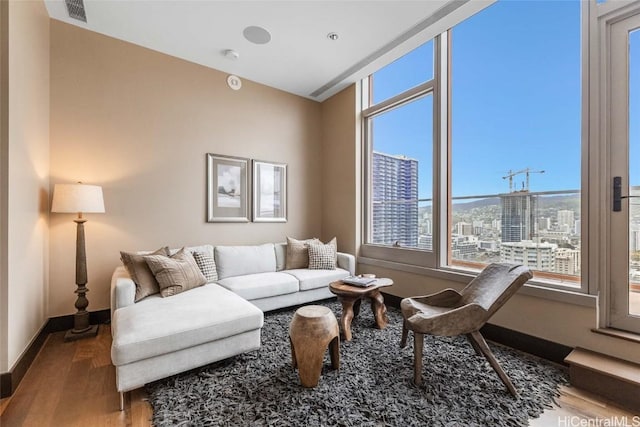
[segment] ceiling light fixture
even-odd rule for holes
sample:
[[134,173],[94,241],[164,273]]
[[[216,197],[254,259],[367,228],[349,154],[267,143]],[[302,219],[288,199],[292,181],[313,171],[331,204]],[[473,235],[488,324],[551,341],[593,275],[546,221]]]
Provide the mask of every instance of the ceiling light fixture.
[[228,59],[232,60],[236,61],[235,60],[239,59],[240,53],[232,49],[227,49],[223,51],[223,55]]
[[338,40],[339,36],[337,33],[333,32],[332,32],[328,34],[327,33],[327,38],[333,41],[334,41]]

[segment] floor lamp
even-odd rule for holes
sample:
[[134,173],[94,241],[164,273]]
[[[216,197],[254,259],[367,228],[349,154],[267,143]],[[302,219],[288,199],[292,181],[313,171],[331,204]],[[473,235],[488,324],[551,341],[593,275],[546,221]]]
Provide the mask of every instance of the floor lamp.
[[84,224],[87,220],[83,218],[82,213],[105,213],[102,190],[101,186],[78,184],[55,184],[51,212],[58,213],[77,213],[78,217],[74,221],[77,225],[76,256],[76,281],[77,287],[75,291],[77,298],[75,305],[77,311],[74,315],[74,327],[65,334],[64,341],[71,341],[88,337],[96,336],[98,329],[98,325],[91,325],[89,321],[89,313],[86,309],[89,303],[86,297],[87,269],[84,230]]

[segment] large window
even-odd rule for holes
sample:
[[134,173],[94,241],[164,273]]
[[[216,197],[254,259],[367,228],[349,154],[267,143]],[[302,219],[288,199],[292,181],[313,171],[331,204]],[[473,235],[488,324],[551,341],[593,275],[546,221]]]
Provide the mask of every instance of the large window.
[[[581,1],[568,0],[561,2],[497,2],[369,77],[363,86],[369,89],[364,111],[367,158],[367,200],[364,256],[380,257],[387,260],[451,270],[479,270],[490,262],[513,262],[531,266],[537,280],[556,286],[581,287],[581,227],[582,65]],[[403,252],[401,256],[390,255],[394,250]]]
[[432,223],[433,158],[434,74],[434,43],[430,41],[370,76],[370,108],[365,110],[369,157],[368,167],[369,187],[367,192],[369,201],[368,230],[365,241],[370,244],[389,247],[419,249],[432,249],[432,243],[430,239]]
[[536,276],[571,286],[580,286],[581,239],[580,183],[581,179],[581,8],[580,0],[558,2],[531,1],[519,2],[498,2],[451,29],[451,191],[451,209],[449,265],[482,268],[486,263],[505,261],[527,265],[536,270]]
[[431,242],[424,239],[425,233],[431,233],[432,170],[433,132],[432,126],[433,106],[433,95],[427,94],[418,99],[372,117],[370,121],[370,130],[372,145],[371,172],[372,192],[372,206],[371,243],[406,247],[431,249]]

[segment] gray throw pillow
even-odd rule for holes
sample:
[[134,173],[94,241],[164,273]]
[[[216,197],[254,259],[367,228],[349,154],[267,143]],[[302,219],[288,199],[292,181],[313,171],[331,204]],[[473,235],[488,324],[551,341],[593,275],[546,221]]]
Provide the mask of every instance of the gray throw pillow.
[[192,252],[195,261],[201,271],[205,277],[208,283],[214,282],[218,280],[217,269],[214,258],[207,253],[203,252]]
[[309,243],[320,243],[320,241],[316,238],[304,240],[298,240],[293,238],[287,237],[287,246],[285,267],[287,270],[308,268],[309,262],[308,247]]
[[[136,285],[135,302],[137,302],[148,296],[160,292],[159,286],[157,281],[144,259],[144,255],[138,252],[128,252],[120,251],[122,261],[129,274]],[[163,247],[153,252],[149,252],[145,255],[169,255],[169,251],[168,247]]]
[[314,270],[335,270],[337,262],[337,241],[335,237],[327,244],[317,243],[310,243],[308,247],[309,259],[309,269]]
[[162,255],[150,255],[144,256],[144,258],[159,284],[161,296],[166,297],[174,295],[206,284],[206,279],[200,270],[192,254],[183,248],[170,257]]

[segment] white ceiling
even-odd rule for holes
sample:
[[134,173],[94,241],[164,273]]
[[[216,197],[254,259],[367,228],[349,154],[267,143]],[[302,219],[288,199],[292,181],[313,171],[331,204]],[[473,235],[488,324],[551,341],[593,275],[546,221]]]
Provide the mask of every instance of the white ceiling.
[[[306,0],[289,1],[151,0],[84,0],[87,23],[69,18],[64,0],[45,0],[50,17],[74,25],[244,78],[308,98],[322,101],[348,85],[432,37],[435,33],[431,28],[445,15],[454,15],[469,6],[466,0],[367,1],[363,0],[320,1]],[[271,42],[261,45],[253,44],[244,38],[243,31],[247,26],[260,26],[271,32]],[[239,60],[231,60],[222,55],[225,49],[235,49],[240,55]],[[329,32],[339,33],[339,39],[333,42],[326,37]]]

